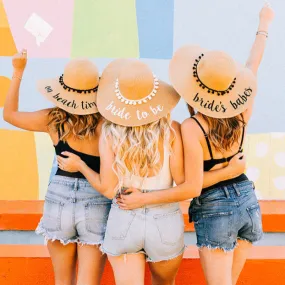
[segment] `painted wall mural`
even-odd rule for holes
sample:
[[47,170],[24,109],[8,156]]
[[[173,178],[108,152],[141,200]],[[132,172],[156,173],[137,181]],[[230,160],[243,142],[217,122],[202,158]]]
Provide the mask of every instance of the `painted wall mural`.
[[[59,75],[69,58],[88,57],[95,61],[101,70],[114,58],[121,57],[140,58],[151,66],[155,73],[163,80],[168,81],[168,64],[174,50],[186,43],[198,44],[210,49],[221,49],[228,52],[241,62],[246,62],[254,38],[258,21],[258,14],[263,2],[259,0],[244,0],[238,1],[216,0],[212,1],[176,0],[52,0],[28,0],[24,1],[10,0],[0,0],[0,199],[43,199],[51,176],[55,173],[57,166],[55,161],[52,143],[46,134],[22,131],[4,122],[2,118],[4,100],[9,86],[12,72],[11,57],[18,49],[27,48],[29,59],[21,89],[20,110],[30,111],[52,106],[36,91],[35,84],[37,79]],[[259,73],[259,90],[254,115],[249,126],[249,135],[245,143],[248,164],[247,173],[254,182],[260,199],[285,199],[285,118],[284,114],[285,98],[285,55],[285,38],[280,39],[278,35],[284,31],[285,20],[278,12],[285,9],[285,3],[281,0],[272,0],[272,5],[277,12],[276,19],[270,31],[267,49]],[[188,116],[185,104],[182,100],[173,112],[173,118],[181,122]]]

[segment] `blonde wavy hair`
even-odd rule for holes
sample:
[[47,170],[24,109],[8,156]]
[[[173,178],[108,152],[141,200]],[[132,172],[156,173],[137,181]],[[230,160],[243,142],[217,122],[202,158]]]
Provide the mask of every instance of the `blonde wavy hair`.
[[77,115],[69,113],[62,109],[55,107],[50,111],[48,115],[49,119],[48,127],[51,131],[60,133],[60,140],[65,141],[70,137],[78,139],[84,139],[88,138],[89,139],[95,135],[96,128],[101,118],[100,113],[91,114],[87,115]]
[[[206,122],[209,128],[208,138],[215,149],[220,152],[223,152],[231,149],[232,146],[239,141],[242,132],[242,128],[246,125],[243,119],[243,115],[239,115],[231,118],[212,118],[202,114],[201,115]],[[191,117],[195,115],[194,109],[188,104],[188,109]]]
[[[175,132],[171,125],[172,123],[169,115],[159,120],[143,126],[130,127],[120,126],[109,121],[105,121],[102,127],[102,132],[103,138],[111,142],[113,151],[115,155],[115,161],[113,165],[113,169],[117,175],[119,180],[118,189],[122,188],[122,180],[125,174],[129,171],[131,175],[135,175],[143,178],[148,177],[151,173],[155,175],[159,172],[162,166],[161,163],[161,158],[159,148],[160,143],[164,141],[168,143],[169,150],[171,151],[173,141],[175,138]],[[173,139],[171,139],[171,134],[174,133]]]

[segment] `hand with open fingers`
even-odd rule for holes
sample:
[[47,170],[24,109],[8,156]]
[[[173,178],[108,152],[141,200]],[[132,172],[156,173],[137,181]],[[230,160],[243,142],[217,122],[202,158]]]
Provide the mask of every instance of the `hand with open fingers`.
[[231,168],[230,169],[231,175],[233,178],[238,176],[245,172],[246,168],[246,158],[244,153],[238,153],[231,159],[227,167]]
[[23,49],[22,51],[14,55],[12,59],[12,64],[14,68],[15,71],[24,71],[25,68],[27,63],[27,50]]
[[260,22],[265,22],[269,24],[270,23],[273,21],[275,15],[274,11],[269,3],[270,2],[266,2],[262,9],[261,9],[259,17],[260,17]]
[[80,168],[82,161],[80,157],[72,153],[68,152],[62,152],[61,154],[67,157],[68,158],[65,158],[61,156],[58,155],[57,157],[58,167],[62,170],[69,172],[78,172]]
[[117,203],[121,209],[126,210],[130,210],[140,208],[144,206],[144,201],[143,196],[146,194],[144,194],[139,190],[135,188],[129,188],[122,194],[117,198]]

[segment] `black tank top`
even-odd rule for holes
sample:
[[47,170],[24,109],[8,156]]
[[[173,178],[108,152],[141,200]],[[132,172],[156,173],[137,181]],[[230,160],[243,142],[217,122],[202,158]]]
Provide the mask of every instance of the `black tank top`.
[[[65,151],[67,151],[75,154],[79,156],[81,159],[83,161],[93,170],[98,173],[100,173],[100,157],[87,154],[77,151],[70,147],[68,143],[63,141],[59,140],[58,144],[55,146],[55,151],[57,155],[61,155],[62,157],[66,157],[61,154],[61,153]],[[68,177],[79,178],[86,178],[79,172],[75,172],[73,173],[62,170],[58,168],[56,174],[54,175],[59,175]],[[60,131],[58,131],[58,135],[60,139],[61,136]]]
[[[201,129],[203,133],[207,143],[208,148],[210,155],[211,158],[209,160],[205,160],[204,163],[204,171],[210,171],[215,165],[223,163],[228,162],[237,154],[243,152],[243,148],[242,150],[243,145],[245,130],[245,123],[243,126],[241,143],[240,144],[238,152],[235,154],[226,158],[216,159],[213,158],[213,155],[211,145],[207,134],[201,124],[195,117],[190,117],[195,120]],[[202,190],[202,193],[215,188],[224,186],[248,180],[247,176],[245,174],[241,174],[240,176],[217,183]]]

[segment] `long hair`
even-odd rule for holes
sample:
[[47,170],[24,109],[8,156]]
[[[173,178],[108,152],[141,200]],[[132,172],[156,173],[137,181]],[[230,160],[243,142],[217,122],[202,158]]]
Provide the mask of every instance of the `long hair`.
[[48,113],[49,119],[48,128],[51,130],[60,134],[60,140],[66,141],[70,137],[78,139],[83,139],[90,138],[95,135],[96,128],[98,124],[101,117],[100,113],[91,114],[87,115],[77,115],[69,113],[62,109],[55,107]]
[[[241,115],[230,118],[215,118],[209,117],[203,114],[200,114],[206,122],[208,126],[209,130],[208,137],[210,141],[213,146],[217,151],[222,152],[230,150],[233,145],[238,142],[242,132],[242,128],[245,124]],[[189,112],[191,117],[195,115],[194,109],[187,103]]]
[[115,155],[115,161],[113,165],[113,169],[116,173],[119,179],[118,190],[122,185],[124,176],[128,171],[131,175],[135,175],[141,177],[147,177],[152,173],[157,174],[161,168],[161,158],[159,148],[160,142],[163,141],[167,142],[171,153],[171,147],[173,140],[171,140],[171,133],[174,133],[174,140],[175,138],[175,134],[171,124],[170,115],[166,116],[159,120],[143,126],[129,127],[121,126],[108,121],[105,121],[102,127],[102,137],[112,142],[112,149]]

